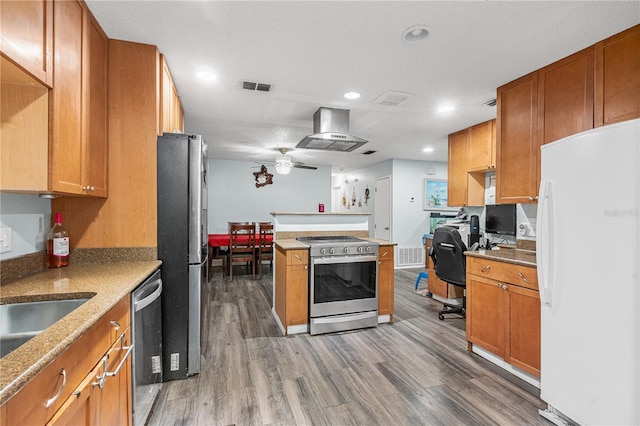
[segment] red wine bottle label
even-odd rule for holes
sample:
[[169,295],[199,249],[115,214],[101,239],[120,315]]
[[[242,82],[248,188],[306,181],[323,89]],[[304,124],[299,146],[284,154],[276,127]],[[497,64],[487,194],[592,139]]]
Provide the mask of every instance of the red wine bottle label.
[[57,256],[68,256],[69,254],[69,240],[68,236],[63,238],[53,238],[53,254]]

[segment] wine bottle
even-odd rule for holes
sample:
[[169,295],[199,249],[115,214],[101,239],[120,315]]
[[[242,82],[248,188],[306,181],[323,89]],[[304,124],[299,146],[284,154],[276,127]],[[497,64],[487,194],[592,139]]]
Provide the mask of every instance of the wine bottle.
[[62,225],[62,213],[56,213],[54,226],[49,230],[47,238],[47,251],[46,259],[47,267],[51,268],[55,268],[67,266],[69,263],[69,240],[68,231]]

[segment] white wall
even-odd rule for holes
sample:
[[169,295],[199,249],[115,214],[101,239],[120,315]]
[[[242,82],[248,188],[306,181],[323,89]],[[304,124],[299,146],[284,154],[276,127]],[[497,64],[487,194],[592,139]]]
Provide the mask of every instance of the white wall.
[[47,199],[42,199],[34,195],[6,194],[0,194],[0,227],[4,228],[8,227],[12,229],[12,250],[8,252],[0,254],[0,260],[5,260],[24,255],[41,251],[45,249],[44,245],[51,221],[51,202]]
[[331,200],[331,168],[327,166],[319,166],[317,170],[298,169],[293,168],[288,175],[278,175],[273,167],[267,166],[268,172],[273,174],[273,184],[257,188],[253,173],[259,171],[259,165],[253,162],[210,159],[208,166],[208,180],[209,196],[208,203],[209,233],[227,233],[228,221],[274,221],[271,212],[317,212],[319,203],[325,204],[325,211],[329,211]]

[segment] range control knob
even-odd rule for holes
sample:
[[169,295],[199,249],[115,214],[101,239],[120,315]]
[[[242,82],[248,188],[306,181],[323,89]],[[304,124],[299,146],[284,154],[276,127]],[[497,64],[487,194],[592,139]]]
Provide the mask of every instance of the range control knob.
[[329,249],[329,253],[332,254],[334,254],[334,248],[333,247]]
[[371,247],[370,246],[366,246],[366,252],[370,252],[371,251]]
[[320,250],[320,254],[324,255],[326,253],[326,249],[325,248],[321,248]]
[[348,253],[348,247],[344,247],[343,250],[344,253]]
[[359,246],[357,249],[358,252],[361,253],[362,253],[363,249],[363,247]]

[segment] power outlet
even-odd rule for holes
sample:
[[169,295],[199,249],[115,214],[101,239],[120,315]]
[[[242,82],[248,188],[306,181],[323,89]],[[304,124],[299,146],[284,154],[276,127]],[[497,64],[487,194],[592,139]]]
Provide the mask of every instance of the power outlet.
[[8,252],[12,250],[12,232],[11,228],[0,228],[0,253],[3,253]]

